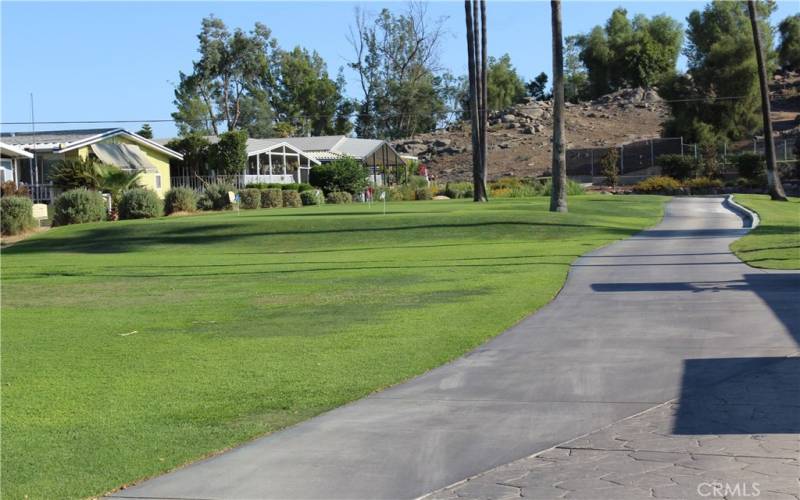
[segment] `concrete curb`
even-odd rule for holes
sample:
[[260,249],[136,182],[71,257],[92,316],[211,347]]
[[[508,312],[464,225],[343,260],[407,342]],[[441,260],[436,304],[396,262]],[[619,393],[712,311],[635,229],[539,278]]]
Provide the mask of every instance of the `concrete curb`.
[[734,194],[730,194],[725,196],[725,201],[723,202],[723,206],[740,216],[744,222],[744,227],[750,229],[754,229],[760,224],[760,219],[756,213],[738,204],[734,201]]

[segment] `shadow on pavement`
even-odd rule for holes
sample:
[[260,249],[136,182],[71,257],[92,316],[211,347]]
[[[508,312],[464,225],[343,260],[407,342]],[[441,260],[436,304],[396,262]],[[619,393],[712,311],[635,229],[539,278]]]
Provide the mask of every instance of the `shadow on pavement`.
[[[679,409],[674,422],[673,433],[687,435],[800,433],[800,358],[772,357],[741,357],[743,358],[689,359],[684,362]],[[592,291],[609,293],[634,292],[677,292],[710,293],[736,291],[753,293],[755,301],[760,299],[782,323],[795,342],[800,344],[800,273],[753,273],[743,275],[742,279],[721,281],[617,283],[595,283],[591,285]],[[735,382],[725,383],[733,377],[737,377]]]

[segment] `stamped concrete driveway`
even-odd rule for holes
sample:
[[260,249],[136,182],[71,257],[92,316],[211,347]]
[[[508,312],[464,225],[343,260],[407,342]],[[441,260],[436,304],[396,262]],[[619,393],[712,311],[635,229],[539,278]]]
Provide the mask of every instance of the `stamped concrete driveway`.
[[[678,198],[668,203],[665,218],[657,227],[577,259],[562,292],[552,303],[480,348],[458,360],[405,383],[238,448],[116,493],[115,497],[202,499],[414,498],[483,471],[548,448],[697,389],[796,353],[800,320],[794,308],[800,288],[800,275],[789,272],[768,272],[747,267],[728,251],[729,244],[746,232],[741,219],[723,206],[722,198]],[[689,421],[687,428],[703,424]]]

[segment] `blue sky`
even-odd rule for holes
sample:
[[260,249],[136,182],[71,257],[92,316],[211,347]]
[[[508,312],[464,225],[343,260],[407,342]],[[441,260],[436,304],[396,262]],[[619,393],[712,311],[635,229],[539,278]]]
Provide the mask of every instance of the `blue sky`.
[[[173,109],[173,85],[180,70],[189,71],[197,49],[196,37],[203,17],[213,13],[231,27],[250,29],[257,20],[267,25],[284,49],[299,45],[318,51],[328,63],[330,73],[334,76],[339,66],[345,66],[353,52],[345,38],[357,5],[370,12],[386,8],[402,10],[406,4],[399,2],[58,2],[1,2],[0,116],[3,122],[30,120],[29,93],[34,93],[36,121],[168,119]],[[550,72],[549,1],[517,2],[488,1],[489,53],[498,56],[508,52],[522,77],[530,79],[541,71]],[[623,6],[632,14],[668,14],[682,22],[693,9],[701,9],[706,3],[694,1],[666,2],[655,1],[619,2],[565,0],[563,5],[564,35],[589,31],[594,25],[604,23],[615,6]],[[463,1],[440,1],[429,4],[429,15],[446,18],[447,35],[442,46],[442,64],[455,74],[466,73]],[[800,1],[781,1],[772,21],[774,25],[786,15],[800,12]],[[157,137],[173,136],[176,130],[171,123],[152,123]],[[349,95],[358,96],[355,75],[346,69]],[[95,125],[38,125],[36,129],[87,128]],[[29,130],[31,126],[3,125],[2,130]],[[136,131],[141,123],[119,125]],[[110,122],[96,126],[116,126]]]

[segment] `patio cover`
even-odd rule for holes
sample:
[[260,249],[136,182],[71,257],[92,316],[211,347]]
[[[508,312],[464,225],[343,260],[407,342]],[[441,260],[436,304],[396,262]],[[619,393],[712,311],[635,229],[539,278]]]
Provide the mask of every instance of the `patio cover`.
[[152,165],[137,145],[121,144],[96,143],[91,145],[91,148],[101,162],[114,165],[124,169],[136,170],[148,173],[158,173],[157,168]]

